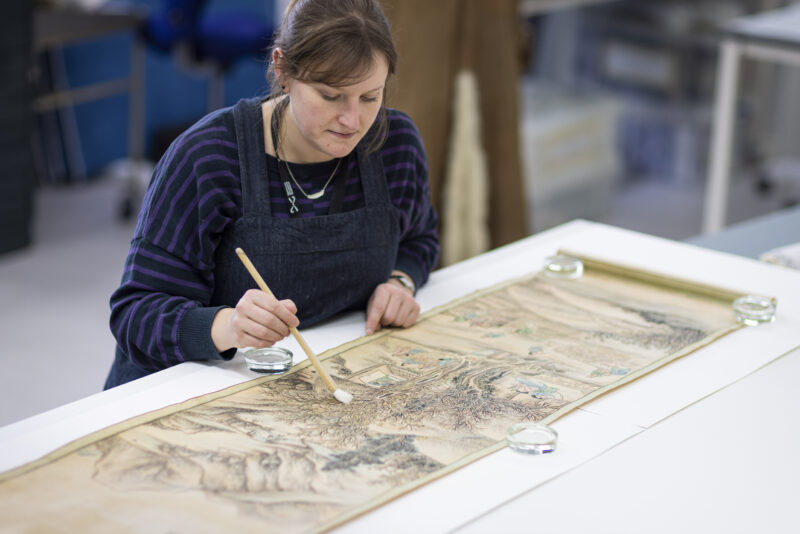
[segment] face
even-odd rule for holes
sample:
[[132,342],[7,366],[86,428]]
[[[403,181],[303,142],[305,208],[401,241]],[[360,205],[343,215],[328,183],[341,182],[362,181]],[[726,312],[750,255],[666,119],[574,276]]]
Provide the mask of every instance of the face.
[[383,91],[388,75],[388,64],[383,54],[375,53],[372,69],[365,78],[352,85],[340,87],[334,87],[319,83],[289,80],[287,86],[290,97],[285,134],[285,140],[281,150],[285,152],[284,157],[291,161],[308,163],[328,160],[345,156],[351,152],[373,124],[382,105]]

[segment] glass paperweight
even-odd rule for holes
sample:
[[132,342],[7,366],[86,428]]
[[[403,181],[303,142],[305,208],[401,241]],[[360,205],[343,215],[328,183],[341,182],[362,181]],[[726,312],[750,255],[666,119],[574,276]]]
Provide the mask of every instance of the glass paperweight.
[[511,426],[507,431],[507,441],[510,448],[516,452],[535,455],[551,453],[555,451],[557,443],[558,436],[556,431],[547,425],[540,423],[519,423]]
[[269,347],[258,349],[247,349],[243,351],[245,361],[249,369],[254,372],[270,374],[276,374],[285,372],[291,368],[293,356],[292,352],[286,349],[278,347]]
[[580,259],[571,256],[558,254],[546,258],[544,264],[544,275],[554,278],[563,278],[570,279],[579,278],[583,273],[584,268],[583,263]]
[[766,297],[747,295],[735,299],[733,303],[733,308],[736,319],[740,322],[750,326],[756,326],[760,324],[772,322],[775,319],[776,305],[774,300]]

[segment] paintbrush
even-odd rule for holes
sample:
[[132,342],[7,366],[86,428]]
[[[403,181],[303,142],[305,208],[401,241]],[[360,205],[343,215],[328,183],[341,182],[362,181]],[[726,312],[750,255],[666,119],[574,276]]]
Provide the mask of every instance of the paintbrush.
[[[295,327],[290,327],[290,331],[305,352],[308,358],[328,389],[338,401],[347,404],[353,399],[353,394],[338,388],[329,375],[325,372],[316,356]],[[242,249],[237,247],[235,250],[240,259],[261,290],[276,298],[245,253]]]

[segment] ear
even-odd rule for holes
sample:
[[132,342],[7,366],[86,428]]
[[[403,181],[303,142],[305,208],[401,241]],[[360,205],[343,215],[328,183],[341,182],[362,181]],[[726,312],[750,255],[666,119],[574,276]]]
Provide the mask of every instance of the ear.
[[277,47],[273,49],[271,56],[271,60],[273,65],[273,71],[276,78],[280,83],[281,86],[285,88],[286,84],[286,80],[283,71],[283,64],[284,60],[282,51]]
[[280,68],[283,60],[283,54],[280,48],[277,47],[272,50],[271,59],[273,63],[276,70]]

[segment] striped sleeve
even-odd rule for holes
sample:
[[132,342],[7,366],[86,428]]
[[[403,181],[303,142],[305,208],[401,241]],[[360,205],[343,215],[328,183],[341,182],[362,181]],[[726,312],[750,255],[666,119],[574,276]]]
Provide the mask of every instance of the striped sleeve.
[[220,355],[214,347],[210,334],[210,325],[219,307],[209,307],[213,288],[214,254],[223,230],[240,216],[241,194],[237,147],[231,121],[218,113],[204,119],[175,140],[157,166],[145,196],[130,249],[126,260],[120,287],[112,294],[110,325],[119,347],[134,363],[147,370],[159,370],[184,361],[232,357],[233,353]]
[[426,282],[438,259],[439,247],[437,228],[438,219],[430,199],[427,160],[421,136],[411,119],[404,113],[394,110],[388,110],[389,130],[386,142],[380,151],[384,166],[391,201],[397,211],[400,222],[400,242],[395,268],[404,272],[411,276],[418,288]]

